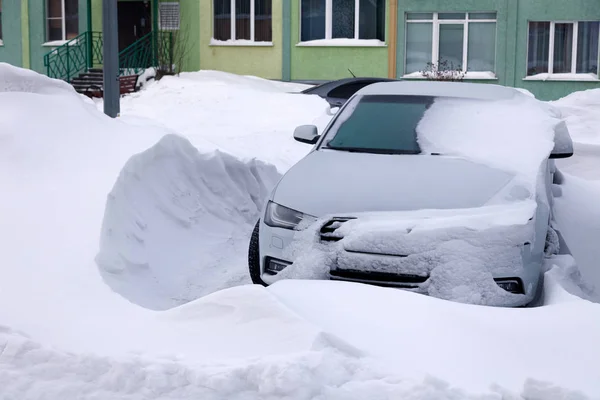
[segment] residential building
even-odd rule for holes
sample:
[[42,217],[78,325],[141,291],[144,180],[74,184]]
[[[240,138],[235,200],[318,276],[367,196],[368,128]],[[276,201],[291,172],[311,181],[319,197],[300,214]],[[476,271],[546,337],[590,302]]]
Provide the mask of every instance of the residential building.
[[[124,71],[138,71],[145,66],[166,63],[186,71],[212,69],[289,81],[319,81],[352,76],[374,76],[404,79],[423,79],[422,71],[441,60],[461,70],[465,80],[494,83],[528,89],[541,99],[556,99],[574,91],[600,87],[599,70],[600,0],[212,0],[118,0],[118,22],[120,61]],[[68,80],[95,67],[101,67],[102,51],[102,0],[0,0],[0,60]]]

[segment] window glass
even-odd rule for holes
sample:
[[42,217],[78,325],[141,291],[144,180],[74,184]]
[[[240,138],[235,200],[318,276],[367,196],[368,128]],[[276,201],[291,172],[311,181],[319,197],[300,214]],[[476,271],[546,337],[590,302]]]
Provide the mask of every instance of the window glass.
[[433,13],[407,13],[407,20],[432,20],[433,18]]
[[261,42],[272,42],[272,0],[255,0],[255,35],[254,40]]
[[496,13],[494,12],[487,13],[480,12],[476,13],[469,13],[469,19],[476,20],[482,20],[486,19],[491,20],[496,20]]
[[332,38],[355,38],[355,0],[332,0]]
[[490,23],[470,23],[469,27],[467,61],[468,69],[472,71],[495,71],[495,54],[496,32],[496,24]]
[[576,68],[576,73],[591,73],[598,74],[598,62],[599,56],[598,51],[599,47],[600,27],[600,22],[597,21],[593,22],[579,22],[578,25],[577,61]]
[[573,29],[574,25],[571,23],[557,23],[555,27],[553,70],[554,73],[570,73],[572,68],[573,36]]
[[213,34],[215,40],[226,41],[231,39],[231,0],[214,0],[214,30]]
[[371,95],[360,97],[354,106],[351,114],[338,124],[334,124],[332,132],[327,135],[333,134],[332,139],[328,141],[327,147],[339,149],[350,149],[368,152],[382,152],[416,154],[421,152],[417,142],[416,127],[427,109],[433,102],[434,97],[424,96]]
[[454,20],[464,20],[466,16],[466,14],[464,13],[439,13],[438,15],[438,19],[443,20],[451,19]]
[[235,32],[236,40],[251,40],[251,4],[251,0],[235,0],[235,19],[236,27]]
[[64,0],[65,10],[65,28],[66,38],[63,39],[69,40],[75,38],[79,33],[78,3],[78,0]]
[[448,63],[447,67],[452,68],[460,68],[463,64],[463,43],[464,25],[460,24],[440,24],[439,29],[440,34],[439,41],[439,56],[440,62],[446,62]]
[[301,0],[301,41],[309,41],[313,40],[324,39],[325,37],[326,0]]
[[377,39],[381,41],[385,41],[385,0],[360,0],[359,9],[359,39]]
[[529,25],[529,34],[527,75],[533,75],[548,72],[549,47],[550,43],[550,22],[531,22]]
[[412,23],[407,24],[406,55],[406,73],[409,74],[415,72],[422,71],[426,69],[428,63],[432,62],[432,48],[433,34],[432,23]]

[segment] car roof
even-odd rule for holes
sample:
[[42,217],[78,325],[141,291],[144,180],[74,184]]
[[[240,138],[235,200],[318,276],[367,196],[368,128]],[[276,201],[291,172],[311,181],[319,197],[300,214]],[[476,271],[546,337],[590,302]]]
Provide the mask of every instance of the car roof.
[[358,91],[355,95],[412,95],[474,99],[492,100],[511,99],[517,96],[526,96],[513,88],[492,84],[457,82],[427,81],[398,81],[396,82],[385,82],[375,83],[365,87]]

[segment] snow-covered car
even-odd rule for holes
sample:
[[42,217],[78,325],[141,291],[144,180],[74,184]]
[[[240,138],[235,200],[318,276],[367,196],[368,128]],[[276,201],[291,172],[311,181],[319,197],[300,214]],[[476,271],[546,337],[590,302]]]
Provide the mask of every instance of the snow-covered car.
[[[554,159],[572,156],[573,146],[566,125],[552,107],[515,89],[496,85],[441,82],[405,82],[373,83],[358,92],[339,110],[320,136],[315,126],[299,126],[294,133],[294,139],[315,147],[286,173],[273,190],[251,237],[248,258],[250,275],[255,284],[269,285],[282,278],[294,277],[292,265],[310,269],[323,262],[326,273],[322,278],[403,288],[448,298],[471,287],[480,288],[483,284],[465,285],[479,275],[489,277],[487,290],[474,302],[492,305],[522,306],[530,303],[541,290],[540,280],[544,257],[557,251],[558,235],[553,226],[552,208],[554,196],[560,191]],[[481,138],[477,131],[477,123],[487,124],[485,108],[493,110],[510,107],[524,115],[507,125],[506,136]],[[427,141],[453,142],[451,126],[460,133],[474,125],[473,141],[481,140],[484,151],[469,158],[469,142],[441,146],[439,151]],[[523,119],[523,135],[542,138],[552,135],[547,142],[540,140],[515,151],[513,161],[510,153],[494,152],[505,141],[519,139],[519,118]],[[510,168],[533,166],[528,176]],[[434,133],[423,136],[418,132],[427,129],[426,118]],[[463,114],[463,126],[453,119],[458,112]],[[503,115],[497,124],[510,119]],[[308,253],[326,254],[320,258]],[[486,157],[498,161],[486,163]]]

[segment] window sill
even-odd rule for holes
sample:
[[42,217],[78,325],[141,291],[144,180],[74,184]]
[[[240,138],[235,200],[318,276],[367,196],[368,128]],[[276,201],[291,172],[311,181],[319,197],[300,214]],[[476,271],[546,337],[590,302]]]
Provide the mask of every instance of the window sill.
[[295,46],[299,47],[387,47],[386,43],[376,39],[371,40],[365,39],[321,39],[319,40],[314,40],[310,41],[300,42]]
[[219,46],[226,47],[273,47],[273,42],[261,42],[246,40],[234,40],[222,41],[211,39],[209,46],[221,47]]
[[[480,80],[497,81],[498,77],[494,73],[490,72],[468,72],[464,75],[463,80]],[[402,79],[425,80],[429,78],[427,78],[420,72],[413,73],[402,76]]]
[[540,74],[529,76],[523,79],[523,81],[577,81],[600,82],[598,75],[592,73],[584,74],[553,74],[543,73]]
[[67,43],[69,41],[67,40],[58,40],[56,41],[46,42],[41,45],[44,47],[59,47]]

